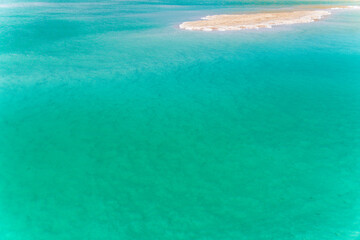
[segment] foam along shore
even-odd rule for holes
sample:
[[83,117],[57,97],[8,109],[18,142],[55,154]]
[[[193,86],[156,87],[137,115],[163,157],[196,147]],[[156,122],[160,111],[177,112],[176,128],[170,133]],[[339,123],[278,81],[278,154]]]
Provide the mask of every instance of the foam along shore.
[[188,30],[209,31],[221,31],[234,30],[251,29],[268,28],[272,28],[272,26],[293,24],[302,23],[310,23],[319,20],[325,16],[330,15],[332,10],[341,9],[354,8],[358,8],[353,6],[334,6],[332,7],[323,8],[320,10],[302,10],[283,12],[270,12],[258,13],[231,15],[218,15],[208,16],[201,19],[203,20],[188,22],[184,22],[178,26],[182,29]]

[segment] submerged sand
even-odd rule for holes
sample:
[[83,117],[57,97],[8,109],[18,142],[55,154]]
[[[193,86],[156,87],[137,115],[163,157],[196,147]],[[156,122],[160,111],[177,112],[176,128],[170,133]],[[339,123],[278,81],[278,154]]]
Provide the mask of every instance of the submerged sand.
[[332,10],[336,9],[355,8],[351,6],[333,6],[331,7],[321,7],[321,10],[304,10],[281,12],[268,12],[260,13],[224,15],[218,15],[208,16],[199,21],[185,22],[178,26],[182,29],[190,30],[207,31],[211,31],[215,30],[219,31],[236,30],[248,29],[271,28],[272,26],[293,24],[302,23],[310,23],[319,20],[325,16],[330,15]]

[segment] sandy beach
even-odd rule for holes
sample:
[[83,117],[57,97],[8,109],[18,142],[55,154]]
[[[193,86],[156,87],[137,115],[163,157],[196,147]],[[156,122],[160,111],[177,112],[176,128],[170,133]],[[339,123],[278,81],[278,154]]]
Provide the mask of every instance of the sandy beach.
[[198,21],[185,22],[179,25],[180,29],[203,31],[220,31],[237,30],[248,29],[271,28],[278,25],[285,25],[301,23],[310,23],[319,20],[325,16],[330,15],[332,10],[340,9],[355,8],[351,6],[321,6],[315,10],[298,10],[290,11],[268,12],[258,13],[242,14],[220,15],[207,16]]

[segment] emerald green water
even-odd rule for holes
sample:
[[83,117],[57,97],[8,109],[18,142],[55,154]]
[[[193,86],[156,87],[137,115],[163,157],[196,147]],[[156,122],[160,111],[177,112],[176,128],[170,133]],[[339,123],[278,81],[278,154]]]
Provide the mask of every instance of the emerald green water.
[[232,32],[199,32],[183,31],[177,28],[179,23],[218,13],[228,13],[290,7],[296,4],[317,4],[330,2],[260,1],[150,1],[19,3],[2,1],[0,5],[0,240],[136,239],[226,240],[357,240],[360,236],[360,10],[342,10],[316,23],[277,27],[273,29]]

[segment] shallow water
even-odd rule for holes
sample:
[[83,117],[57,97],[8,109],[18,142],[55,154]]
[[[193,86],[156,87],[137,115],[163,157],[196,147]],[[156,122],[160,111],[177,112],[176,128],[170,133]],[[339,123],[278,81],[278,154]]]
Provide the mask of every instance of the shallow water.
[[167,239],[322,240],[354,240],[360,237],[360,65],[360,11],[340,10],[320,22],[278,27],[272,29],[231,32],[194,32],[177,29],[179,23],[218,13],[231,13],[290,7],[296,4],[331,3],[318,1],[256,1],[149,1],[21,3],[0,1],[0,240],[81,239]]

